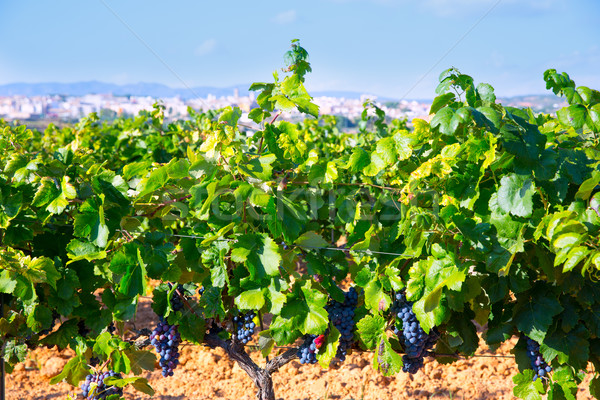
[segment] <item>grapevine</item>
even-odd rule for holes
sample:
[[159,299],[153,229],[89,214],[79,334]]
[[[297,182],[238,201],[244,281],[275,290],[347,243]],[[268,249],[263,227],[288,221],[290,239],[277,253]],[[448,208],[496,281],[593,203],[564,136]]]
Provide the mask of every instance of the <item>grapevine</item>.
[[[514,378],[516,397],[536,399],[543,395],[554,398],[576,393],[591,365],[600,370],[600,230],[600,91],[577,85],[567,74],[548,69],[542,78],[548,88],[567,103],[554,114],[535,114],[531,109],[507,107],[497,100],[493,87],[452,68],[442,72],[428,118],[390,119],[381,104],[368,100],[354,130],[346,132],[336,116],[323,115],[304,86],[311,68],[306,51],[294,40],[282,68],[271,81],[252,84],[257,104],[246,114],[239,106],[209,111],[190,111],[189,121],[167,121],[161,103],[133,118],[120,117],[108,123],[93,113],[73,126],[38,131],[0,120],[0,344],[8,373],[35,347],[70,348],[73,357],[50,383],[65,381],[77,388],[86,375],[100,379],[90,365],[126,376],[117,386],[155,394],[143,375],[158,363],[165,377],[174,374],[181,344],[219,348],[251,376],[261,400],[275,399],[272,374],[291,360],[326,366],[352,352],[371,351],[374,366],[382,375],[419,371],[426,356],[441,357],[440,363],[475,355],[482,339],[491,348],[527,335],[513,350],[520,371]],[[146,301],[161,319],[152,333],[144,331],[138,311]],[[600,374],[591,377],[590,392],[600,393]],[[257,348],[266,361],[259,363],[247,353]],[[346,294],[338,286],[351,286]]]

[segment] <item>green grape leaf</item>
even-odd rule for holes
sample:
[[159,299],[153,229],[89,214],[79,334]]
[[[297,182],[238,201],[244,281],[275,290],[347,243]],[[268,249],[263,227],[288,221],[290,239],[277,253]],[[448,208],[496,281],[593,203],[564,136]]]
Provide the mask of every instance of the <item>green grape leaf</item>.
[[586,107],[580,104],[573,104],[569,106],[562,108],[557,111],[557,115],[559,122],[565,126],[573,127],[575,129],[581,129],[585,123],[587,115],[587,111]]
[[532,301],[525,301],[515,309],[514,321],[518,329],[534,340],[539,342],[543,342],[547,332],[552,322],[554,316],[559,314],[563,309],[556,297],[549,293],[545,293],[541,290],[537,290]]
[[267,330],[259,332],[258,341],[258,345],[262,355],[267,358],[272,351],[276,343],[270,334],[271,333]]
[[356,173],[364,169],[371,162],[369,154],[361,147],[354,147],[351,155],[346,166],[347,169],[353,173]]
[[187,159],[178,159],[174,158],[166,166],[167,170],[167,174],[170,179],[178,179],[190,176],[189,175],[190,163]]
[[0,292],[5,293],[13,293],[17,285],[17,280],[16,280],[11,276],[11,272],[7,270],[3,270],[1,271],[0,272]]
[[476,90],[477,94],[481,97],[482,101],[487,104],[494,104],[496,100],[496,97],[494,92],[494,88],[490,85],[486,83],[480,83],[479,85],[478,83]]
[[153,352],[145,350],[135,350],[134,348],[125,350],[125,354],[131,361],[131,369],[134,374],[139,374],[143,373],[143,370],[149,371],[153,371],[155,368],[155,364],[157,361],[157,357]]
[[66,249],[68,256],[70,260],[67,264],[84,259],[89,261],[102,259],[106,258],[107,253],[104,251],[99,251],[98,248],[91,243],[87,242],[82,242],[78,240],[74,239],[69,242]]
[[340,333],[336,327],[332,327],[325,341],[318,350],[317,355],[317,359],[319,363],[322,368],[328,368],[331,362],[335,358],[339,345]]
[[[109,229],[105,222],[103,205],[97,203],[96,199],[88,199],[83,203],[79,209],[79,214],[75,215],[74,226],[74,235],[79,237],[88,238],[91,243],[101,248],[106,247],[109,235]],[[103,203],[104,195],[101,194],[100,198]]]
[[553,400],[555,399],[576,400],[577,384],[574,380],[574,377],[571,368],[564,366],[562,366],[552,372],[552,382],[550,386],[550,390],[548,394],[548,398]]
[[455,94],[453,93],[446,93],[436,97],[433,101],[430,109],[429,114],[434,114],[436,113],[442,108],[454,101],[455,101]]
[[522,175],[511,174],[503,177],[501,181],[497,199],[498,204],[504,213],[509,213],[516,216],[523,217],[531,217],[533,210],[533,195],[535,192],[535,186],[530,178]]
[[167,183],[169,179],[168,175],[167,166],[163,166],[155,169],[150,173],[148,177],[142,179],[137,185],[136,189],[139,193],[138,195],[138,199],[142,198],[148,194],[152,193],[161,188]]
[[377,341],[377,345],[373,359],[373,368],[381,373],[385,376],[390,376],[396,374],[401,370],[403,365],[402,358],[399,354],[394,351],[386,335],[381,335]]
[[86,360],[82,355],[77,355],[70,359],[64,367],[62,372],[50,379],[50,384],[55,384],[60,382],[65,381],[74,386],[78,386],[79,382],[85,378],[89,371]]
[[380,315],[366,315],[357,323],[356,328],[358,336],[367,349],[373,349],[377,346],[379,338],[385,333],[386,323],[385,319]]
[[255,289],[249,290],[243,292],[235,298],[235,303],[240,310],[260,310],[265,304],[265,292],[261,289]]
[[513,394],[518,398],[525,400],[541,400],[542,398],[540,392],[533,380],[534,371],[528,369],[513,377],[513,381],[516,385],[513,389]]
[[441,134],[450,136],[454,134],[454,130],[452,128],[452,122],[454,115],[455,111],[451,108],[447,107],[448,108],[443,108],[435,114],[430,123],[431,128],[437,128]]
[[262,278],[268,275],[274,276],[279,274],[279,266],[282,259],[277,244],[267,234],[257,235],[249,235],[239,235],[237,242],[233,245],[232,254],[232,259],[236,262],[244,262],[248,269],[252,278]]
[[364,291],[365,297],[365,305],[368,309],[373,311],[375,313],[379,313],[383,311],[388,309],[391,304],[391,299],[389,295],[385,292],[381,281],[378,276],[373,278],[366,286]]
[[329,243],[319,234],[313,231],[303,233],[297,240],[296,238],[295,244],[301,247],[312,248],[328,247]]

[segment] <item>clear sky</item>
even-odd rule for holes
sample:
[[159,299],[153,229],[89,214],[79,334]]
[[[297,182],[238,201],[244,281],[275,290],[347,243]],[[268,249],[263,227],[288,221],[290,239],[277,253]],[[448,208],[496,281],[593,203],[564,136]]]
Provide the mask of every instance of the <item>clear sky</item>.
[[549,67],[568,72],[577,84],[600,89],[600,0],[349,0],[257,1],[53,0],[0,0],[0,84],[19,82],[70,82],[94,80],[116,83],[157,82],[174,87],[197,86],[227,86],[270,80],[272,71],[283,66],[283,56],[292,38],[298,38],[309,53],[313,71],[307,78],[308,91],[349,90],[396,98],[433,98],[439,73],[451,65],[474,77],[475,81],[491,83],[500,96],[544,93],[543,71]]

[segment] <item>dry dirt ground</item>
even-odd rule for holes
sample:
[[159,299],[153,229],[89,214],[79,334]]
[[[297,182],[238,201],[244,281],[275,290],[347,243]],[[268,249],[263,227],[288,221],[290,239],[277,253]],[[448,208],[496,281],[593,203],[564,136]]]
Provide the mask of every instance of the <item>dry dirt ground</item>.
[[[518,372],[512,357],[474,357],[447,365],[441,365],[432,359],[426,360],[424,368],[415,375],[400,373],[391,377],[384,377],[371,368],[373,353],[362,353],[349,355],[339,369],[323,370],[317,365],[301,365],[295,360],[280,369],[273,377],[277,399],[296,399],[362,399],[366,400],[389,399],[466,399],[470,400],[493,399],[512,399],[512,376]],[[163,378],[159,368],[153,372],[144,374],[156,392],[152,399],[167,400],[193,400],[218,399],[255,400],[255,386],[246,374],[219,349],[213,350],[198,346],[183,346],[180,358],[181,362],[173,377]],[[81,391],[65,383],[50,386],[49,379],[58,373],[73,354],[70,350],[59,352],[49,349],[35,349],[25,363],[17,365],[14,372],[6,377],[7,400],[51,400],[66,399],[68,394],[75,395]],[[157,322],[147,304],[142,304],[138,316],[138,328],[146,326],[152,328]],[[482,341],[478,354],[510,356],[510,349],[515,341],[506,343],[495,353],[491,352]],[[126,400],[150,399],[129,387],[124,390]],[[587,388],[589,377],[580,386],[577,399],[592,399]],[[260,366],[264,361],[258,352],[252,352],[252,357]]]

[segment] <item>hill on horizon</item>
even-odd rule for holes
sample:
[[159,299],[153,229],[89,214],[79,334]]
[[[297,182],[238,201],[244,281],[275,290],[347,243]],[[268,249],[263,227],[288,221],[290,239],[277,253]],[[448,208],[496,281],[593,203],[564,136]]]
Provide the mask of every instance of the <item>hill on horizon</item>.
[[[201,86],[188,88],[173,88],[163,84],[142,82],[131,84],[117,84],[98,81],[88,81],[68,83],[54,82],[26,83],[13,83],[0,85],[0,96],[12,96],[19,95],[31,97],[49,95],[82,96],[93,94],[111,94],[115,96],[148,96],[156,98],[164,98],[179,97],[185,100],[212,95],[217,97],[232,96],[237,88],[239,96],[246,96],[250,93],[248,89],[251,84],[240,84],[228,87]],[[357,99],[366,94],[362,92],[332,90],[311,92],[312,97],[319,97],[323,96],[352,99]],[[524,101],[528,99],[544,99],[544,102],[563,101],[552,93],[548,94],[535,94],[512,96],[508,97],[500,96],[499,100]],[[378,101],[397,101],[397,98],[377,96]],[[409,101],[416,100],[430,103],[433,99],[405,99]],[[368,94],[375,95],[373,92]]]

